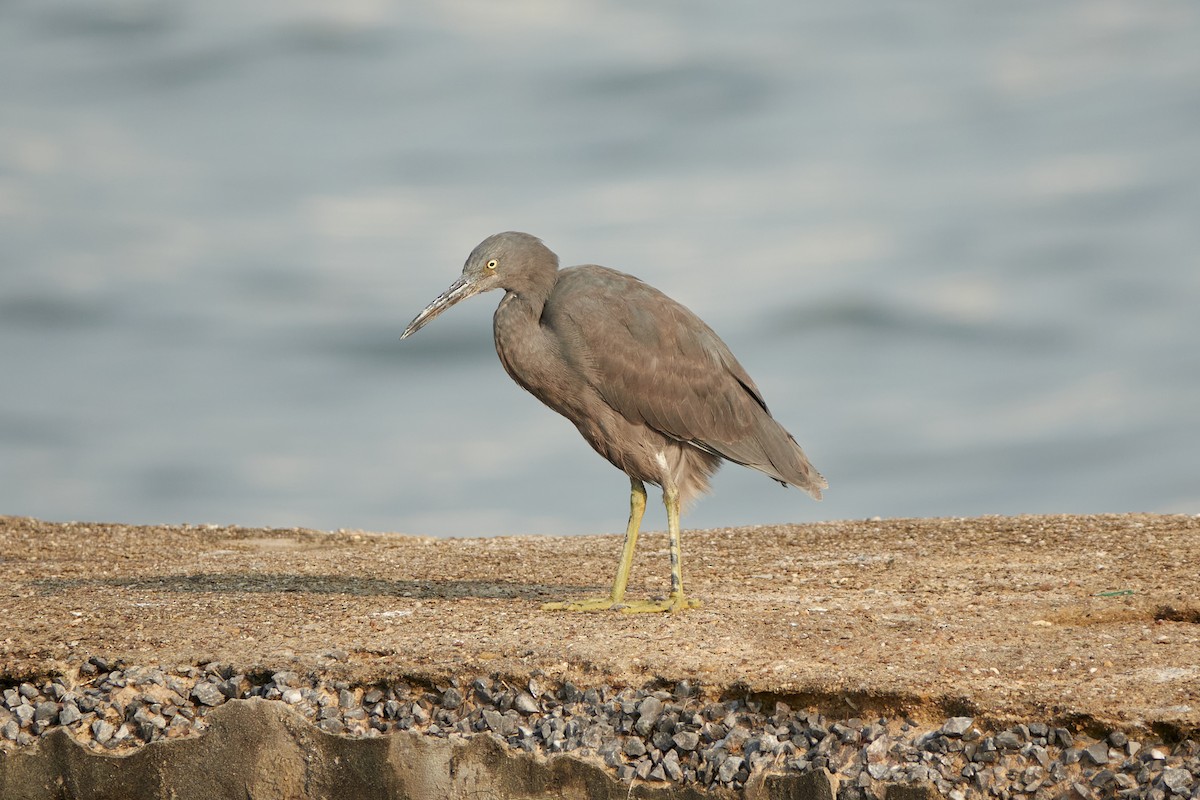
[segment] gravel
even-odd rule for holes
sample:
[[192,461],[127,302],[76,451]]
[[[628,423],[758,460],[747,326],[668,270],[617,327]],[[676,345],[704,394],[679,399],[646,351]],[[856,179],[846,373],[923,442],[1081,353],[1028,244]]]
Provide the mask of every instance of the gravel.
[[385,685],[359,686],[294,673],[246,674],[216,663],[170,669],[122,665],[92,658],[76,677],[60,676],[39,684],[27,681],[0,689],[0,752],[27,746],[62,726],[87,748],[120,754],[150,742],[197,735],[206,730],[206,713],[231,699],[261,698],[288,704],[327,733],[361,738],[408,730],[432,737],[495,736],[519,753],[566,753],[605,764],[620,779],[739,789],[757,772],[801,774],[823,769],[841,778],[840,800],[883,798],[887,785],[921,784],[953,800],[992,797],[1153,798],[1157,800],[1200,800],[1200,742],[1189,738],[1171,745],[1152,738],[1137,740],[1125,731],[1107,731],[1099,739],[1037,720],[993,730],[973,717],[953,717],[930,727],[901,717],[832,719],[778,702],[770,713],[754,699],[704,700],[703,687],[682,683],[665,690],[555,684],[542,675],[520,687],[490,676],[438,687],[400,680]]

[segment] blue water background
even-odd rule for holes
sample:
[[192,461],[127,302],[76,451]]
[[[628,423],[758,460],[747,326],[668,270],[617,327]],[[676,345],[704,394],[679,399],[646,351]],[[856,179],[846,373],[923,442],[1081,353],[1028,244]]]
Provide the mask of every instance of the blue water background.
[[[396,340],[410,318],[456,277],[470,248],[490,233],[515,228],[540,235],[568,263],[596,262],[634,273],[691,307],[724,337],[832,485],[821,504],[741,467],[727,466],[684,524],[701,527],[864,517],[1127,511],[1200,512],[1200,4],[1189,2],[858,3],[386,2],[14,0],[0,8],[0,512],[56,519],[358,528],[441,536],[622,531],[629,484],[563,421],[511,383],[496,360],[489,329],[496,293],[455,308],[408,342]],[[656,503],[647,525],[666,524]]]

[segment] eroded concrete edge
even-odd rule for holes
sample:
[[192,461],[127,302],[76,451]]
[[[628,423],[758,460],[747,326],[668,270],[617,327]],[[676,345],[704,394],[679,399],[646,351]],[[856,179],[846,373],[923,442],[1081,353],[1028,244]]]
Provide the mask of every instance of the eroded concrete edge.
[[[410,731],[357,740],[324,733],[280,701],[232,700],[210,714],[208,732],[196,737],[152,743],[128,755],[107,755],[86,749],[61,728],[49,733],[33,747],[0,757],[0,796],[7,800],[209,800],[234,797],[249,800],[320,800],[351,797],[361,800],[539,800],[543,798],[617,800],[695,800],[718,797],[758,800],[834,800],[838,782],[824,771],[797,776],[759,775],[740,792],[621,783],[599,764],[566,755],[547,757],[515,752],[490,736],[435,738]],[[888,797],[931,797],[924,787],[894,787]]]

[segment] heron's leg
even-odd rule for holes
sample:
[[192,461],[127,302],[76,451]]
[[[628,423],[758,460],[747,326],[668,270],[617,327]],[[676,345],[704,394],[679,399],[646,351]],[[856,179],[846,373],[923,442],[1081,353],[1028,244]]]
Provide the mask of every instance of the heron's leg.
[[683,587],[680,521],[680,501],[677,488],[669,484],[664,487],[663,496],[667,512],[670,541],[671,591],[667,598],[661,601],[637,601],[624,604],[621,610],[627,613],[666,612],[674,612],[700,606],[700,601],[686,597]]
[[647,503],[647,495],[643,482],[635,478],[631,478],[630,515],[620,561],[610,596],[601,598],[547,603],[542,606],[542,610],[568,611],[607,610],[621,608],[628,581],[641,523]]
[[682,562],[679,501],[678,492],[673,488],[664,494],[664,502],[667,512],[670,541],[669,550],[671,573],[671,597],[684,598],[682,571]]
[[647,495],[643,482],[635,478],[631,478],[630,515],[618,570],[611,592],[611,602],[615,604],[622,602],[626,590],[641,522],[647,503]]

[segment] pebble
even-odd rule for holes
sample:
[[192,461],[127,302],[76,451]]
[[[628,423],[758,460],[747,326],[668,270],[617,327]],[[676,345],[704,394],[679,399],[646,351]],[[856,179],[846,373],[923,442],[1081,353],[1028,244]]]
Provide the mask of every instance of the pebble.
[[683,768],[680,763],[678,753],[672,750],[663,757],[661,764],[667,778],[672,781],[679,782],[683,775]]
[[1007,730],[997,734],[994,738],[994,744],[999,748],[1005,750],[1017,750],[1025,743],[1017,731]]
[[96,741],[101,744],[105,744],[113,737],[115,730],[114,726],[106,720],[98,719],[93,722],[91,727],[91,731]]
[[216,684],[207,682],[198,682],[192,690],[191,694],[197,701],[206,706],[216,706],[225,701],[226,697],[221,692]]
[[540,708],[533,696],[526,692],[521,692],[515,699],[512,706],[519,712],[524,715],[534,714],[539,712]]
[[77,706],[72,702],[67,702],[63,704],[58,716],[58,723],[63,726],[69,726],[80,720],[82,716]]
[[1092,764],[1097,765],[1107,764],[1109,761],[1109,752],[1108,743],[1101,741],[1093,744],[1082,750],[1082,758],[1084,758]]
[[636,709],[640,718],[649,718],[656,720],[663,710],[663,702],[652,695],[643,699]]
[[951,718],[946,721],[941,728],[941,733],[946,736],[951,737],[960,737],[969,730],[974,721],[972,717],[964,717],[960,716]]
[[642,780],[738,791],[756,774],[768,771],[796,774],[823,769],[837,775],[848,798],[884,797],[890,784],[921,784],[952,800],[1028,797],[1145,797],[1154,800],[1200,800],[1200,743],[1190,738],[1171,746],[1153,738],[1139,742],[1123,731],[1110,731],[1099,740],[1036,720],[992,732],[961,715],[927,727],[905,718],[830,718],[780,702],[763,704],[749,700],[705,701],[704,687],[680,682],[666,691],[558,684],[543,675],[520,687],[495,678],[457,679],[444,689],[405,683],[362,687],[279,671],[267,677],[215,663],[172,670],[89,659],[76,680],[59,678],[37,684],[28,681],[0,691],[0,753],[31,745],[51,731],[65,727],[85,746],[122,753],[156,740],[199,734],[210,709],[232,699],[261,698],[287,703],[329,734],[363,738],[408,729],[433,737],[488,735],[501,737],[513,750],[540,754],[567,753],[601,762],[622,781]]
[[743,765],[745,760],[740,757],[736,756],[728,756],[722,763],[718,771],[718,780],[723,783],[732,783],[734,778]]
[[1193,778],[1189,770],[1181,768],[1165,768],[1162,774],[1162,784],[1176,794],[1184,794],[1193,782]]
[[453,710],[459,708],[462,704],[464,699],[462,694],[456,687],[449,687],[443,692],[440,703],[443,708]]
[[60,706],[55,701],[45,700],[47,701],[38,702],[35,708],[34,717],[35,721],[53,722],[58,718]]
[[578,702],[583,699],[583,693],[573,684],[569,682],[565,682],[559,691],[558,696],[561,702],[566,705],[570,705]]

